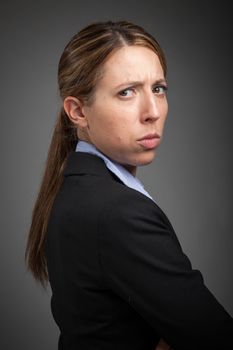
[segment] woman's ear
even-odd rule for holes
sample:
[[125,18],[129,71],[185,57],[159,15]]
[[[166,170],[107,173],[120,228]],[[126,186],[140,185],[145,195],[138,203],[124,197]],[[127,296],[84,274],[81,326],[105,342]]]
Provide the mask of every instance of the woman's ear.
[[80,100],[75,97],[71,96],[67,96],[69,97],[66,97],[63,103],[63,106],[66,113],[70,120],[76,125],[82,128],[86,127],[88,125],[87,120],[83,112],[83,104]]

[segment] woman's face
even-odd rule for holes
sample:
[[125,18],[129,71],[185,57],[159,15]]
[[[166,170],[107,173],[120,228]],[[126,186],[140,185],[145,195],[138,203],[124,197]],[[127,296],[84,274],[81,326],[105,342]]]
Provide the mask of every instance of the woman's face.
[[83,114],[86,120],[85,138],[108,157],[120,163],[134,174],[137,166],[150,163],[154,158],[162,137],[164,125],[168,109],[166,94],[166,83],[161,65],[157,55],[151,50],[147,48],[138,46],[125,46],[110,56],[103,66],[103,76],[97,85],[94,100],[90,106],[84,105],[82,109]]

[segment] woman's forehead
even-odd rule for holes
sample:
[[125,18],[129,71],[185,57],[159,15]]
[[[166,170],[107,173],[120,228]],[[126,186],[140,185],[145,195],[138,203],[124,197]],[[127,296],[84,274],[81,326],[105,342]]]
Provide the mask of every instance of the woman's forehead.
[[99,85],[103,85],[106,83],[117,86],[120,85],[127,84],[127,82],[132,81],[144,82],[146,80],[159,80],[164,79],[164,75],[162,67],[158,57],[156,53],[150,49],[146,47],[140,46],[125,46],[114,52],[106,61],[103,67],[103,71],[102,78]]

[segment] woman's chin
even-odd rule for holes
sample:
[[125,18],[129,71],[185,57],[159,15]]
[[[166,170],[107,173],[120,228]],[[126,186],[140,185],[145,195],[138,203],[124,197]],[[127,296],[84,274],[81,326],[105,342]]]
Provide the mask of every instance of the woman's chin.
[[152,150],[151,150],[147,152],[143,152],[143,153],[138,161],[138,166],[142,166],[150,164],[155,159],[156,153],[157,153],[155,149],[154,149]]

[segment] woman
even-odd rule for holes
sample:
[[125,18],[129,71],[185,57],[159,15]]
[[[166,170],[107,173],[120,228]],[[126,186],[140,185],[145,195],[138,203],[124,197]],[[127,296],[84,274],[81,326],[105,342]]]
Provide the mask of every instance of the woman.
[[173,349],[183,350],[210,349],[230,349],[233,343],[233,320],[205,286],[200,272],[192,269],[190,262],[182,250],[169,220],[136,178],[137,166],[149,164],[154,158],[161,141],[168,108],[166,96],[166,64],[163,52],[157,41],[141,27],[124,21],[95,23],[88,26],[73,37],[66,47],[59,62],[58,81],[63,104],[53,135],[44,176],[33,214],[26,254],[28,265],[35,277],[44,285],[49,280],[53,292],[51,304],[53,316],[60,329],[59,349],[122,349],[169,349],[168,343]]

